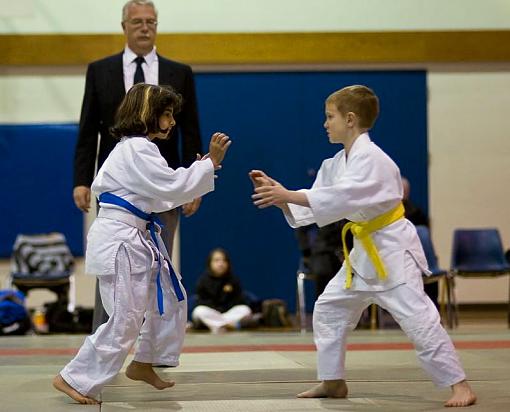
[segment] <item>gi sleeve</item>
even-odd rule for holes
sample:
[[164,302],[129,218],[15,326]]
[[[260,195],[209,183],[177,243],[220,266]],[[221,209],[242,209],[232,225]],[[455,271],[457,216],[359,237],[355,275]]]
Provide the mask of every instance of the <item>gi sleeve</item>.
[[399,193],[391,188],[387,183],[394,178],[395,171],[390,162],[386,161],[378,154],[367,150],[352,154],[345,172],[334,185],[314,188],[304,191],[310,204],[310,208],[317,224],[321,227],[347,217],[352,214],[387,202],[398,201],[400,197]]
[[[288,204],[289,209],[289,213],[284,211],[284,215],[289,225],[293,228],[304,226],[316,223],[316,219],[313,213],[311,208],[293,204]],[[322,164],[318,172],[315,180],[312,186],[312,188],[322,187],[325,172],[328,162],[332,159],[326,159]],[[303,189],[297,191],[306,193],[308,190]]]
[[214,190],[214,166],[211,159],[196,161],[188,168],[171,169],[161,155],[156,145],[147,143],[140,139],[133,139],[133,143],[126,154],[127,159],[121,166],[129,170],[120,171],[116,177],[120,180],[121,185],[128,190],[146,197],[158,199],[168,203],[169,208],[174,208],[189,202]]

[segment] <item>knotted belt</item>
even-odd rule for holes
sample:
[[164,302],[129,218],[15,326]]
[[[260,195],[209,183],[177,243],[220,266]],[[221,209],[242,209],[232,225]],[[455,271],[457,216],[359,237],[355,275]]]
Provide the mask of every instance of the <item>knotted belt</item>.
[[[119,206],[129,211],[139,218],[148,222],[147,227],[149,229],[151,237],[158,251],[158,271],[156,279],[157,289],[157,297],[158,309],[161,316],[164,313],[163,300],[163,294],[161,284],[161,256],[158,239],[156,233],[156,226],[163,227],[161,222],[155,213],[146,213],[124,199],[111,193],[106,192],[99,195],[99,202]],[[170,274],[170,278],[177,297],[178,301],[184,301],[184,294],[182,290],[177,276],[170,262],[168,265]]]
[[346,236],[348,229],[360,241],[375,269],[379,279],[384,280],[388,277],[386,269],[373,240],[371,234],[395,222],[404,217],[405,211],[402,203],[399,203],[395,208],[371,220],[362,222],[350,222],[343,226],[341,237],[342,235],[343,250],[345,261],[346,272],[345,289],[349,289],[352,284],[352,268],[349,255],[346,244]]

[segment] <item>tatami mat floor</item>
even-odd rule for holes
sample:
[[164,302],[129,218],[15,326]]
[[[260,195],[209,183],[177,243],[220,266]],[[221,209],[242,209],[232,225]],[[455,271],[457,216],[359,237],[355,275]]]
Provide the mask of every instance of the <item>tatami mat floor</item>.
[[[295,394],[315,384],[315,357],[311,333],[303,334],[291,332],[244,332],[213,335],[202,333],[189,334],[186,338],[184,351],[179,368],[161,368],[157,371],[166,378],[176,380],[176,387],[160,392],[142,383],[129,380],[122,373],[104,389],[101,405],[88,406],[78,405],[51,387],[51,379],[72,356],[83,340],[83,336],[71,335],[4,337],[0,339],[0,412],[29,411],[131,411],[243,411],[312,411],[327,410],[350,411],[425,411],[444,410],[442,403],[449,395],[449,390],[435,388],[421,369],[405,336],[399,331],[369,331],[357,330],[351,334],[347,361],[350,395],[348,399],[296,399]],[[510,333],[503,322],[493,322],[492,325],[466,325],[451,333],[471,382],[479,397],[478,404],[468,409],[474,411],[510,411]]]
[[[121,372],[103,391],[101,405],[87,406],[75,404],[71,399],[51,388],[51,380],[72,357],[83,341],[84,335],[38,335],[18,337],[0,337],[0,412],[116,411],[205,411],[209,412],[308,411],[332,410],[339,411],[444,411],[442,404],[449,394],[449,389],[436,389],[419,366],[410,343],[400,330],[355,330],[350,337],[347,358],[348,378],[350,395],[347,399],[297,399],[294,395],[316,384],[316,363],[312,335],[289,331],[269,331],[233,332],[220,335],[211,335],[207,333],[188,333],[179,368],[161,368],[157,370],[163,377],[177,381],[175,387],[160,392],[142,383],[129,380]],[[450,332],[479,401],[469,411],[510,411],[510,331],[507,327],[505,312],[486,313],[482,314],[461,314],[460,327]],[[92,306],[90,291],[94,286],[94,279],[77,273],[77,304]],[[50,292],[32,293],[27,304],[34,309],[54,297]],[[0,260],[0,281],[4,282],[8,269],[8,263]]]

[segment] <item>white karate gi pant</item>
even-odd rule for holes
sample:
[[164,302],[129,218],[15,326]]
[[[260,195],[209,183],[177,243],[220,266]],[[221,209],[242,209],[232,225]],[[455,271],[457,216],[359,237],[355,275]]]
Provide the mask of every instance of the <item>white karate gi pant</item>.
[[138,338],[138,346],[135,351],[134,360],[139,362],[177,366],[184,338],[187,313],[187,300],[178,301],[172,286],[166,261],[161,269],[161,285],[163,290],[164,314],[160,316],[157,303],[156,287],[157,261],[153,265],[152,269],[149,273],[131,274],[126,250],[120,246],[117,257],[117,275],[99,276],[100,290],[103,304],[109,316],[109,320],[100,326],[93,335],[88,336],[76,356],[60,373],[63,379],[78,392],[86,396],[97,398],[105,384],[112,380],[121,369],[127,356]]
[[435,384],[440,387],[450,386],[465,379],[465,375],[450,337],[441,325],[438,311],[424,291],[421,270],[410,255],[406,253],[405,269],[408,276],[408,282],[384,291],[361,291],[344,289],[345,277],[344,267],[330,282],[315,304],[313,317],[314,339],[317,348],[318,380],[332,380],[345,379],[345,358],[347,333],[355,328],[364,309],[374,303],[382,307],[390,313],[413,343],[420,363]]
[[218,332],[223,327],[228,325],[235,326],[242,319],[252,313],[250,307],[246,305],[237,305],[223,313],[204,305],[199,305],[192,311],[192,319],[195,321],[199,320],[203,323],[213,332]]

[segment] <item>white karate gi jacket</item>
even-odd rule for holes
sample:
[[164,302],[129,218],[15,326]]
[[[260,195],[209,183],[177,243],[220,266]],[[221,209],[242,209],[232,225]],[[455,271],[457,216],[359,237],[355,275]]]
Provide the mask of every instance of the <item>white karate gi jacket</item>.
[[[370,220],[387,212],[396,206],[402,199],[403,192],[400,172],[393,160],[371,141],[367,132],[357,138],[351,148],[348,159],[343,149],[333,157],[323,162],[311,189],[300,190],[307,196],[310,207],[289,204],[290,214],[284,215],[292,228],[316,223],[321,227],[345,218],[355,222]],[[367,254],[359,241],[354,237],[354,246],[350,254],[350,258],[354,275],[351,290],[378,291],[387,290],[406,282],[409,275],[404,269],[404,257],[406,252],[410,253],[424,274],[429,275],[426,259],[414,225],[406,219],[400,220],[372,234],[373,239],[389,275],[386,281],[380,280]]]
[[[188,168],[171,169],[160,153],[158,147],[147,138],[142,136],[122,139],[115,147],[102,166],[91,187],[92,192],[97,196],[107,191],[121,197],[146,213],[166,211],[177,207],[214,190],[214,165],[210,159],[195,162]],[[154,250],[147,232],[141,231],[136,227],[124,224],[111,218],[101,218],[101,212],[89,231],[86,258],[86,273],[98,276],[116,274],[116,257],[120,246],[124,245],[130,258],[131,274],[150,272],[154,259]],[[99,203],[102,209],[113,209],[139,223],[139,219],[120,206]],[[161,239],[158,240],[160,250],[169,259]]]

